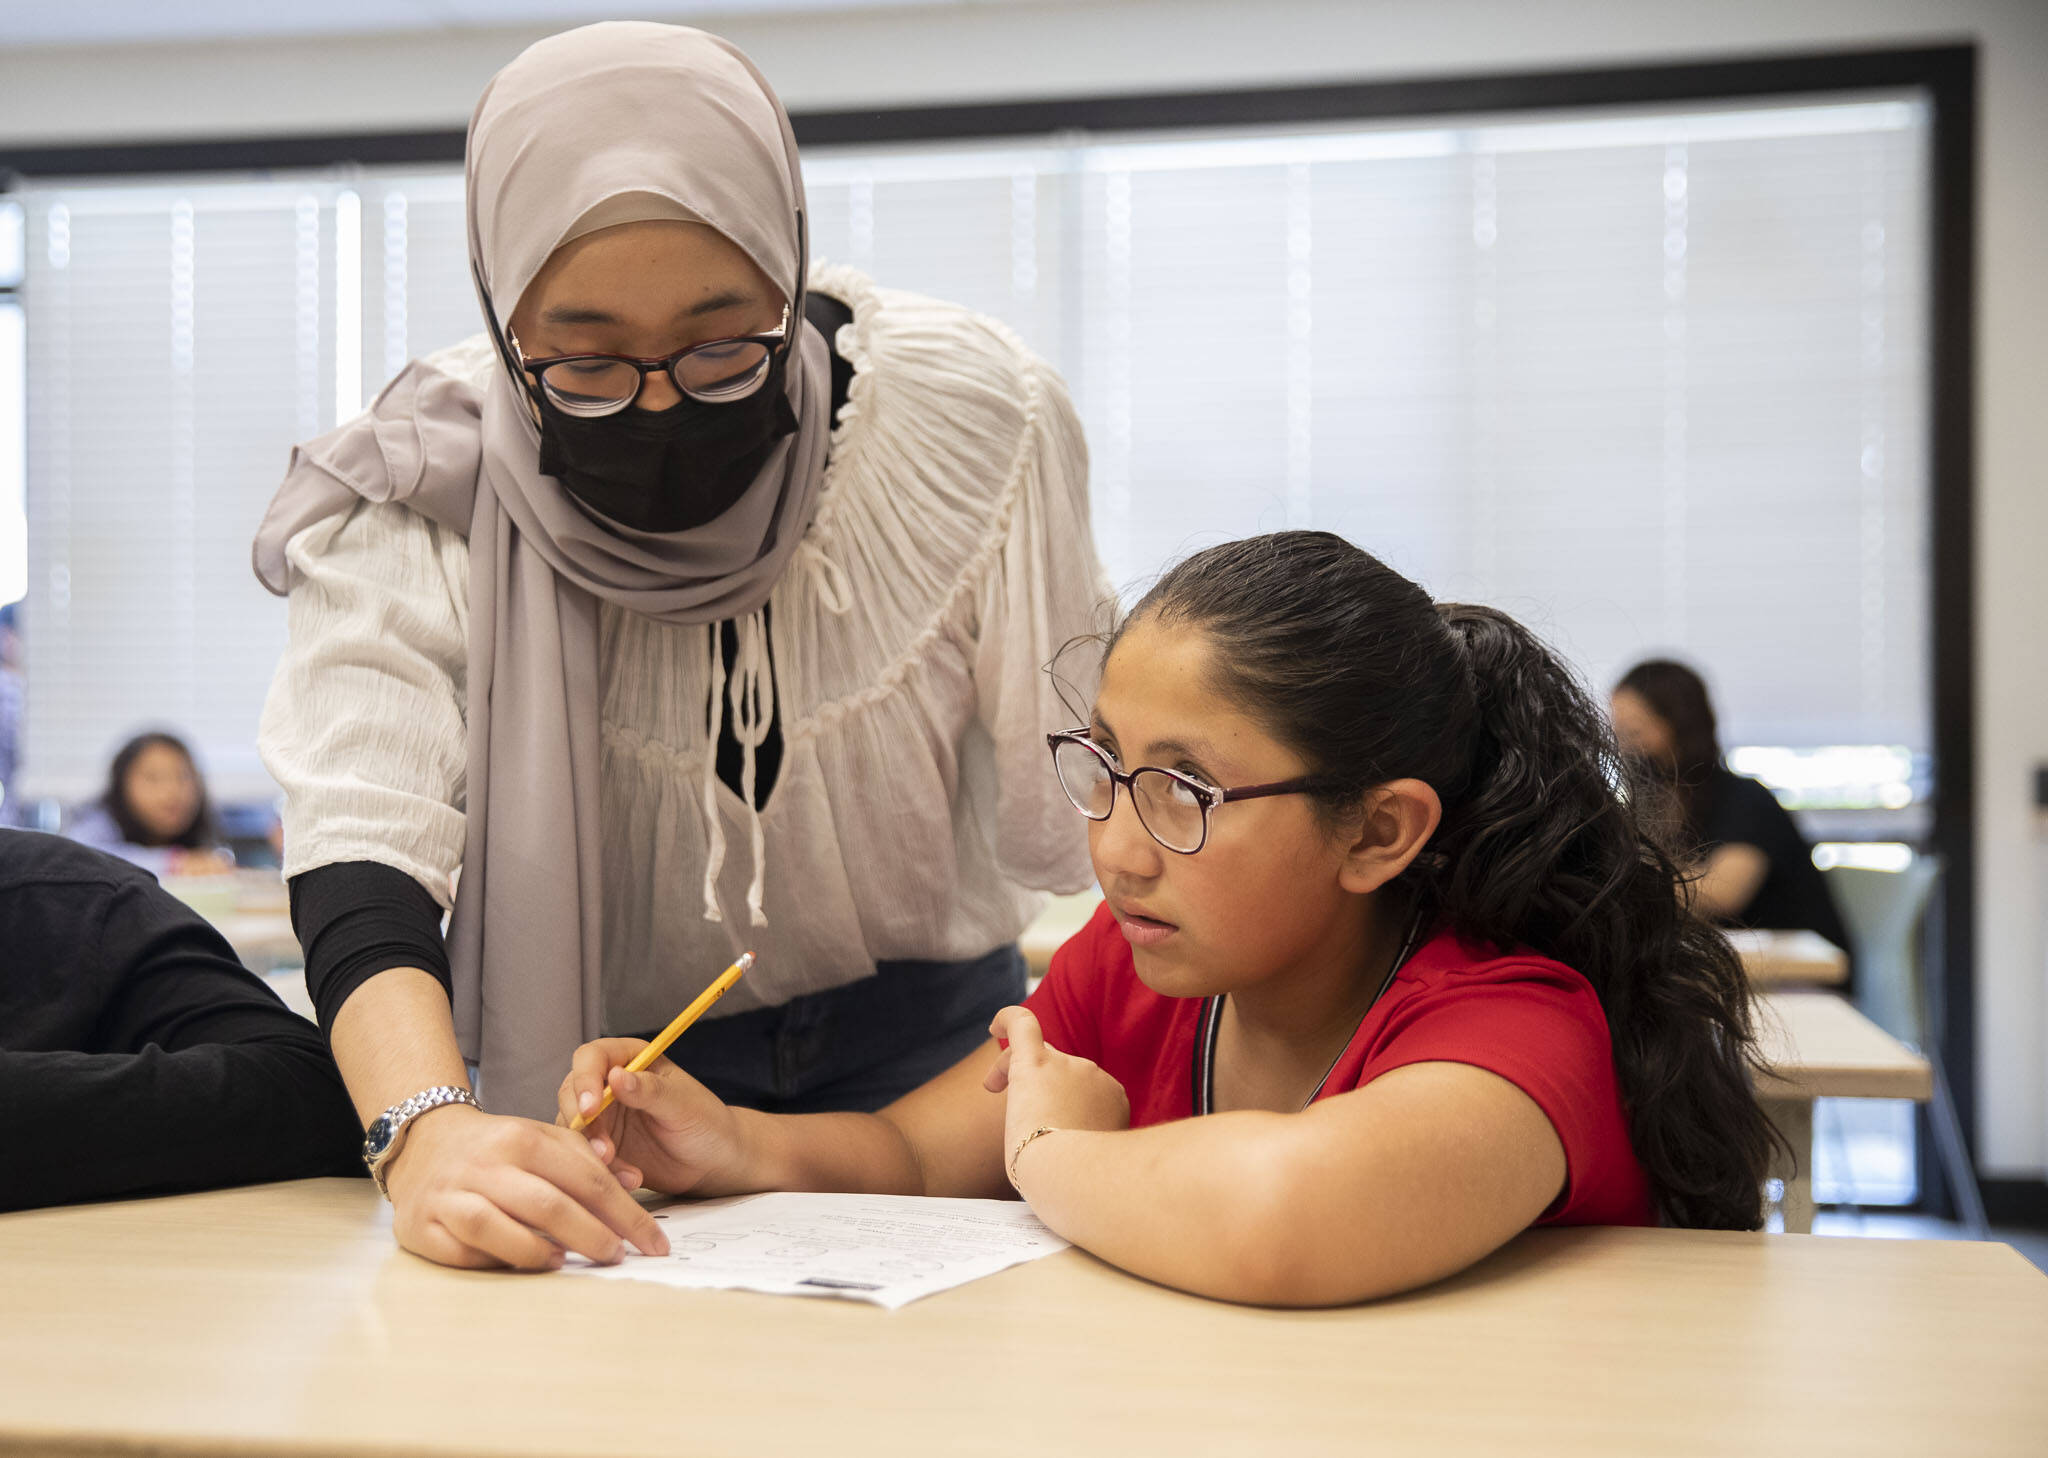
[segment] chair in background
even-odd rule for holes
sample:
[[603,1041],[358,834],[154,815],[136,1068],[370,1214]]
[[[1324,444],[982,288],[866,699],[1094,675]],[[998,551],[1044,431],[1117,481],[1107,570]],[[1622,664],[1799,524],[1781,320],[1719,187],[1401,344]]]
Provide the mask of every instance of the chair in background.
[[1855,947],[1859,1004],[1869,1017],[1894,1035],[1914,1044],[1933,1067],[1933,1095],[1928,1114],[1937,1154],[1961,1222],[1974,1240],[1987,1238],[1988,1228],[1980,1193],[1940,1054],[1940,1023],[1922,966],[1920,929],[1940,876],[1939,858],[1918,855],[1900,871],[1845,865],[1830,866],[1823,873]]

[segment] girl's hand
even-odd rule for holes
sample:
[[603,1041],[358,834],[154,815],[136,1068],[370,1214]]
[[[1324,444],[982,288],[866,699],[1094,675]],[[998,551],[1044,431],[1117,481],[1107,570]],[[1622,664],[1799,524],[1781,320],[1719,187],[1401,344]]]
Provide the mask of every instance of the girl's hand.
[[1115,1079],[1090,1060],[1069,1055],[1047,1046],[1035,1015],[1019,1005],[1000,1010],[991,1024],[990,1033],[1008,1044],[986,1077],[985,1086],[992,1092],[1008,1091],[1003,1155],[1006,1167],[1019,1142],[1041,1127],[1114,1131],[1129,1128],[1129,1108],[1125,1090]]
[[611,1088],[614,1102],[579,1132],[627,1190],[643,1187],[670,1193],[705,1192],[731,1187],[745,1162],[745,1148],[735,1113],[701,1084],[663,1056],[638,1075],[627,1071],[625,1065],[647,1045],[638,1038],[607,1038],[585,1044],[574,1054],[571,1071],[558,1090],[558,1123],[567,1126],[579,1115],[597,1110],[604,1087]]

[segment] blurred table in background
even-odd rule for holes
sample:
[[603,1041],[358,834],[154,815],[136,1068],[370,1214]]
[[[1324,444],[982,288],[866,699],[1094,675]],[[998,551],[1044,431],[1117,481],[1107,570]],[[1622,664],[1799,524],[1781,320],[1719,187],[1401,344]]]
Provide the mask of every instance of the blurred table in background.
[[1846,952],[1815,932],[1750,929],[1728,929],[1725,934],[1737,952],[1752,984],[1759,986],[1798,985],[1819,986],[1840,986],[1847,981],[1849,960]]
[[198,912],[221,932],[245,966],[266,980],[292,1008],[310,1017],[313,1009],[303,990],[303,955],[291,923],[287,887],[276,869],[242,869],[218,875],[164,877],[162,883],[172,894]]
[[1779,989],[1755,994],[1759,1048],[1771,1072],[1756,1079],[1757,1098],[1792,1150],[1789,1162],[1784,1151],[1774,1151],[1771,1177],[1783,1181],[1782,1207],[1786,1233],[1810,1232],[1814,1207],[1811,1189],[1814,1100],[1819,1097],[1897,1099],[1926,1103],[1932,1095],[1932,1069],[1929,1061],[1871,1021],[1845,999],[1828,991]]
[[1034,983],[1046,974],[1053,952],[1084,927],[1102,900],[1100,893],[1092,887],[1088,892],[1052,897],[1044,909],[1019,938],[1019,946],[1025,958],[1030,977]]

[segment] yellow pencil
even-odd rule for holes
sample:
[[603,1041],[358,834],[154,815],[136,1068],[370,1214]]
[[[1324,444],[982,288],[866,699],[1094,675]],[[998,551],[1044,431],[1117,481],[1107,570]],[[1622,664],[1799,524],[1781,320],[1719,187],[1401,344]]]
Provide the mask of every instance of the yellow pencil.
[[[637,1074],[644,1071],[754,964],[754,953],[746,952],[695,999],[657,1036],[625,1066],[627,1071]],[[589,1115],[579,1114],[568,1127],[573,1131],[581,1131],[615,1101],[608,1085],[596,1110]]]

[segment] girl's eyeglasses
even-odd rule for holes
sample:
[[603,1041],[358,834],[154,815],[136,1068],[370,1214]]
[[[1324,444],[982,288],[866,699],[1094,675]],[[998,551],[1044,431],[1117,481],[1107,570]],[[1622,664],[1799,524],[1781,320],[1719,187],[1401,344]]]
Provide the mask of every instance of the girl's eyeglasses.
[[1225,790],[1177,771],[1147,765],[1126,773],[1119,771],[1109,753],[1091,740],[1085,727],[1047,735],[1058,779],[1068,799],[1088,820],[1107,821],[1113,813],[1118,785],[1127,789],[1143,829],[1166,850],[1185,855],[1196,854],[1206,843],[1210,815],[1215,806],[1226,802],[1313,791],[1325,787],[1325,782],[1313,776]]
[[769,376],[771,360],[787,343],[791,314],[786,304],[778,328],[770,333],[734,337],[693,344],[661,358],[594,353],[526,359],[515,336],[509,341],[524,370],[534,376],[550,401],[567,414],[584,418],[605,417],[627,408],[640,393],[646,374],[664,371],[685,396],[707,403],[725,403],[753,396]]

